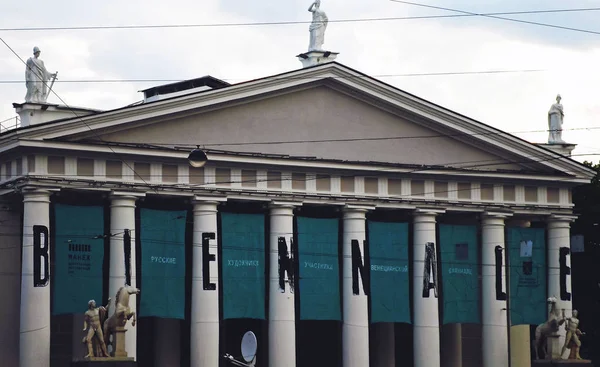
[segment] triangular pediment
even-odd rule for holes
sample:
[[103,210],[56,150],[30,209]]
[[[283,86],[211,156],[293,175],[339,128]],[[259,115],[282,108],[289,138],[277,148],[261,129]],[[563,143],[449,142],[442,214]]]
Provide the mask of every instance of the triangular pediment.
[[[207,148],[236,152],[246,152],[341,160],[427,165],[446,165],[491,164],[491,168],[520,169],[520,165],[514,164],[491,149],[485,149],[468,143],[468,139],[458,140],[442,128],[436,130],[417,124],[418,116],[400,116],[329,86],[321,85],[213,110],[124,129],[100,135],[99,139],[108,142],[176,146],[193,146],[197,144]],[[88,135],[86,139],[95,139]]]
[[515,170],[531,172],[575,174],[582,177],[590,175],[585,168],[568,158],[560,156],[508,134],[418,98],[336,63],[332,63],[211,91],[129,107],[118,110],[35,128],[26,133],[31,138],[67,141],[94,141],[172,146],[196,146],[233,152],[260,153],[359,162],[374,162],[490,170]]

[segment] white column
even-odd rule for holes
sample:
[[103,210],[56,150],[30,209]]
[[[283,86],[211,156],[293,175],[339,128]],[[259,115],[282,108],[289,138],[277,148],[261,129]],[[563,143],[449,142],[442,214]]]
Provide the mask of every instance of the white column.
[[[509,361],[507,313],[506,257],[505,244],[505,220],[506,214],[498,214],[486,213],[482,219],[482,339],[483,367],[509,367]],[[500,278],[500,287],[499,292],[503,292],[506,297],[502,297],[502,294],[497,294],[496,255],[497,248],[502,257],[502,266]]]
[[[365,225],[366,213],[369,208],[347,206],[344,211],[343,234],[343,329],[342,333],[343,367],[369,367],[369,330],[368,307],[368,298],[363,287],[362,277],[369,275],[358,272],[358,276],[353,279],[353,260],[352,241],[358,241],[362,263],[364,264],[365,253],[364,248],[364,242],[366,238]],[[358,282],[358,295],[353,290],[353,282]],[[370,271],[365,268],[365,272]]]
[[[109,282],[109,297],[113,299],[110,305],[109,311],[109,315],[113,315],[117,290],[126,283],[125,270],[124,233],[126,229],[130,231],[131,241],[130,267],[131,277],[131,286],[136,287],[136,252],[135,239],[136,235],[135,220],[135,203],[138,198],[135,194],[121,193],[113,193],[111,196],[111,201],[110,234],[111,232],[110,245]],[[137,327],[132,327],[130,321],[127,326],[127,330],[125,339],[126,345],[126,350],[128,357],[136,358],[137,353]],[[132,294],[129,304],[131,311],[136,312],[137,318],[137,297]]]
[[[548,271],[548,297],[556,297],[557,301],[557,307],[559,311],[565,310],[565,317],[571,317],[572,311],[572,298],[565,300],[561,299],[560,284],[560,248],[568,248],[570,251],[570,223],[577,217],[571,216],[564,216],[552,215],[547,222],[547,232],[548,243],[547,247],[548,255],[548,261],[547,265]],[[564,345],[566,331],[564,327],[559,327],[560,341],[560,348]],[[566,275],[566,286],[567,292],[571,293],[571,275]],[[566,265],[571,268],[570,253],[566,257]],[[562,358],[568,357],[570,350],[568,348]]]
[[[424,210],[417,209],[414,216],[413,237],[413,302],[414,317],[413,324],[414,362],[413,367],[440,367],[440,335],[438,305],[438,299],[433,288],[429,292],[429,297],[423,297],[424,281],[431,283],[436,282],[432,274],[429,280],[424,279],[425,256],[427,243],[434,243],[437,249],[436,236],[436,215],[442,211]],[[432,264],[435,270],[436,265]]]
[[[293,229],[293,215],[294,203],[283,203],[273,202],[270,208],[270,266],[269,277],[270,281],[269,298],[269,366],[273,367],[286,366],[295,367],[296,359],[295,314],[295,304],[294,283],[290,281],[289,274],[293,274],[295,265],[290,260],[292,253]],[[285,258],[286,254],[282,253],[280,259],[279,243],[282,238],[285,242],[288,259]],[[280,268],[285,269],[287,262],[289,272],[283,272],[284,287],[280,288]],[[297,277],[292,280],[297,281]]]
[[[191,350],[190,367],[214,367],[219,366],[219,306],[218,267],[219,261],[218,257],[217,240],[218,233],[217,226],[218,201],[213,198],[202,199],[197,197],[194,203],[193,244],[192,296],[191,305]],[[205,280],[204,271],[208,272],[209,277]],[[203,251],[207,251],[208,257],[204,257]]]
[[47,243],[48,247],[41,247],[39,254],[34,252],[34,226],[44,226],[49,237],[49,215],[50,192],[43,190],[24,190],[23,195],[24,206],[21,280],[20,342],[20,367],[48,367],[50,363],[50,297],[51,293],[50,284],[50,271],[49,267],[50,261],[50,245],[49,238],[44,238],[45,235],[40,235],[41,246]]

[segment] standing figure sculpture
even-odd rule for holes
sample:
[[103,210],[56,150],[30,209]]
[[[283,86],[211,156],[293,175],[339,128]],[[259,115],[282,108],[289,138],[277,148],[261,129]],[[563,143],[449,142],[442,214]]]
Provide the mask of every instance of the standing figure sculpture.
[[548,119],[549,133],[548,144],[561,144],[565,143],[562,139],[562,128],[564,117],[564,112],[562,104],[560,103],[562,98],[559,94],[556,98],[556,103],[552,105],[548,113]]
[[[107,346],[111,344],[110,337],[112,334],[114,340],[117,328],[123,328],[129,319],[133,318],[132,326],[135,326],[136,322],[136,315],[134,311],[132,311],[129,305],[130,295],[135,294],[139,294],[140,290],[127,284],[120,288],[117,292],[115,300],[115,311],[105,323],[104,326],[104,333],[105,343]],[[113,345],[113,353],[117,352],[116,348],[117,346]]]
[[312,22],[310,25],[309,30],[310,34],[309,51],[320,51],[324,42],[325,31],[327,27],[328,23],[328,18],[326,14],[320,7],[321,0],[315,0],[309,7],[308,11],[313,13]]
[[536,359],[540,359],[540,351],[543,351],[544,355],[547,356],[547,342],[548,336],[554,333],[558,332],[559,328],[566,320],[560,318],[559,312],[556,306],[557,300],[554,296],[547,299],[547,303],[551,305],[548,320],[544,323],[537,326],[535,332],[535,351]]
[[27,93],[25,98],[26,102],[39,103],[45,103],[47,99],[49,91],[46,82],[51,79],[56,78],[57,73],[52,74],[48,72],[43,61],[39,58],[41,51],[36,45],[33,50],[34,56],[29,58],[26,63],[26,70],[25,74]]
[[[103,334],[102,323],[106,318],[108,305],[110,304],[111,299],[109,298],[108,303],[105,308],[104,306],[96,307],[96,303],[93,299],[88,302],[88,310],[85,312],[84,325],[83,331],[87,331],[87,335],[82,341],[87,344],[88,353],[84,358],[93,357],[109,357],[106,346]],[[96,353],[93,349],[94,341],[96,344]]]
[[[566,331],[565,343],[562,349],[561,355],[563,355],[566,349],[569,348],[571,351],[568,359],[582,359],[579,354],[581,343],[579,336],[584,335],[578,328],[579,325],[578,312],[577,310],[572,310],[572,317],[566,318],[566,323],[565,327]],[[563,320],[564,318],[564,309],[563,311]]]

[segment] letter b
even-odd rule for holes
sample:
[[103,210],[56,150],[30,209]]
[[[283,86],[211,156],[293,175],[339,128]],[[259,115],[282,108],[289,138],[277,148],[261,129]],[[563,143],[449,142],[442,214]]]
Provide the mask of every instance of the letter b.
[[33,277],[34,287],[45,287],[48,285],[50,277],[49,270],[49,241],[48,237],[49,233],[47,226],[33,225],[33,260],[34,264]]

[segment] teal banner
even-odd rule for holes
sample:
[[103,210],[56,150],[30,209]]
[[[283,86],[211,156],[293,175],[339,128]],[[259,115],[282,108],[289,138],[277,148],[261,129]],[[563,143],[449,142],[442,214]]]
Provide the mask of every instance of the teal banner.
[[261,214],[251,214],[221,213],[222,276],[223,302],[223,319],[230,319],[245,318],[250,319],[265,319],[265,216]]
[[439,224],[439,241],[441,268],[443,315],[443,324],[456,323],[481,323],[480,304],[480,291],[479,246],[476,226],[462,225],[449,225]]
[[102,303],[103,287],[104,235],[104,208],[99,206],[80,206],[58,204],[54,205],[55,224],[55,263],[53,291],[53,300],[52,315],[78,313],[85,312],[89,300],[94,299],[98,304]]
[[507,228],[507,241],[509,252],[510,281],[509,294],[510,315],[511,325],[536,325],[547,321],[547,287],[546,280],[547,276],[546,257],[545,228]]
[[300,320],[341,320],[340,292],[338,254],[338,240],[339,220],[335,218],[332,219],[297,217],[297,229],[299,266]]
[[163,318],[184,319],[185,301],[185,275],[186,271],[185,244],[186,211],[174,211],[147,209],[142,208],[140,212],[141,273],[140,307],[139,312],[140,317],[154,316]]
[[368,221],[368,244],[370,259],[370,281],[371,323],[386,322],[411,323],[409,280],[409,257],[408,252],[409,238],[408,223],[393,223]]

